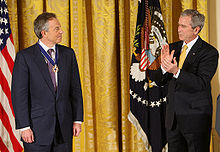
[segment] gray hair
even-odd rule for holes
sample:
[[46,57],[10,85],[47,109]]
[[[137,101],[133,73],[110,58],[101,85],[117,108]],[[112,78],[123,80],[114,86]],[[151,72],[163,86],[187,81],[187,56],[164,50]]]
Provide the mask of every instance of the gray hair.
[[49,25],[48,21],[54,18],[56,18],[56,15],[53,13],[51,13],[45,12],[41,14],[35,19],[34,24],[34,31],[37,37],[40,39],[43,37],[41,33],[43,30],[48,31],[49,29]]
[[191,25],[193,29],[197,27],[198,25],[200,28],[199,32],[201,31],[204,25],[205,20],[205,16],[197,11],[198,10],[191,9],[187,9],[183,11],[180,16],[191,16]]

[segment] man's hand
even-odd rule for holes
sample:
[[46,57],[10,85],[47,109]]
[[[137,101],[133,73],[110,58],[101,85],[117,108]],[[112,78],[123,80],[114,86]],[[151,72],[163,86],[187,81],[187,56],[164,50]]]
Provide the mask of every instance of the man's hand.
[[81,131],[81,124],[79,123],[73,123],[73,136],[74,136],[78,137]]
[[165,59],[171,62],[172,62],[173,59],[174,49],[171,54],[169,52],[170,48],[169,50],[169,45],[167,44],[163,46],[162,45],[161,56],[161,63],[162,61],[162,64]]
[[34,137],[33,133],[31,129],[26,129],[28,130],[25,130],[21,132],[21,136],[24,142],[29,143],[35,142],[34,141]]
[[161,53],[161,65],[165,71],[169,72],[170,73],[176,74],[178,71],[178,69],[176,59],[174,56],[173,58],[175,50],[171,50],[173,51],[170,53],[169,52],[169,45],[167,44],[168,45],[164,45],[162,48]]
[[174,56],[173,63],[171,62],[167,59],[165,59],[162,66],[163,66],[164,70],[175,75],[175,73],[176,75],[179,69],[177,66],[176,58]]

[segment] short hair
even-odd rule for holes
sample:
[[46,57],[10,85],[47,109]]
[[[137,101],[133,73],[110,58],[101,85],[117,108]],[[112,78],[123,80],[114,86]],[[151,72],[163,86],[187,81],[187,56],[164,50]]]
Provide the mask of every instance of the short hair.
[[205,20],[205,16],[197,11],[198,10],[191,9],[187,9],[183,11],[180,16],[191,16],[191,26],[193,29],[197,27],[198,26],[200,27],[200,31],[199,32],[201,31],[204,25]]
[[43,37],[41,33],[43,30],[47,31],[49,30],[49,26],[48,21],[54,19],[52,18],[56,18],[56,15],[53,13],[44,12],[38,16],[34,21],[34,31],[37,37],[40,39]]

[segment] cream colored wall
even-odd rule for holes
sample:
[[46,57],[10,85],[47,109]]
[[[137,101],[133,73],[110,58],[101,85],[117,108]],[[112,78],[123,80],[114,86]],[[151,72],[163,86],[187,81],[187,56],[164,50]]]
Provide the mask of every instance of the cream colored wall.
[[[208,1],[209,6],[208,11],[209,9],[209,32],[210,44],[211,44],[218,49],[220,55],[220,1],[218,0],[210,0]],[[220,152],[220,138],[217,134],[214,128],[215,128],[216,110],[216,100],[219,93],[220,95],[220,58],[219,61],[218,68],[214,77],[213,76],[212,85],[213,104],[213,129],[212,133],[213,137],[213,152]]]

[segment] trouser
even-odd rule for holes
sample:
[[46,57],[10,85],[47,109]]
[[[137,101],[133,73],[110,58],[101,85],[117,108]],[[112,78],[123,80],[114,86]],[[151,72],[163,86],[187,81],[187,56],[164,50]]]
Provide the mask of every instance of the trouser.
[[56,125],[54,138],[53,141],[51,145],[41,145],[34,143],[36,142],[32,143],[27,143],[23,142],[24,148],[24,152],[72,152],[72,140],[67,141],[69,142],[64,142],[63,139],[61,132],[60,126],[58,122],[59,121],[56,121]]
[[170,152],[209,152],[210,150],[210,135],[211,129],[209,132],[209,130],[202,132],[195,132],[185,133],[179,128],[178,124],[175,119],[174,126],[172,129],[167,129],[168,150]]

